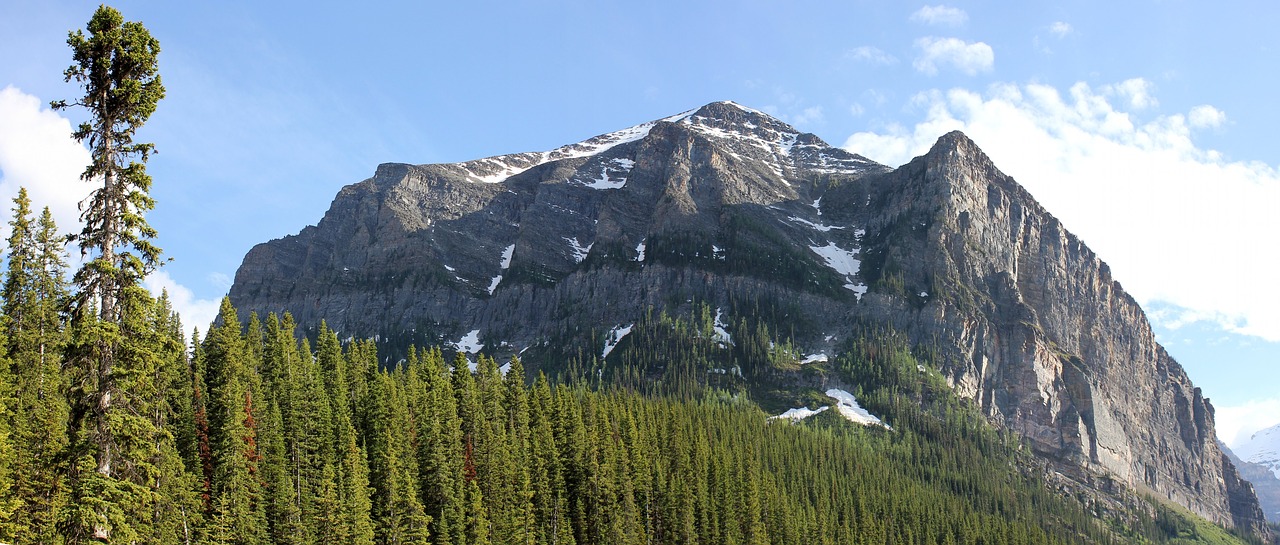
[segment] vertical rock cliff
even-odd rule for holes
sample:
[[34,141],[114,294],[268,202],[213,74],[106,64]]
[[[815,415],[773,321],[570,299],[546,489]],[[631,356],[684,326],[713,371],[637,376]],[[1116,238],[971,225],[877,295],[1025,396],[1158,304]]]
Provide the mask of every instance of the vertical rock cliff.
[[[941,337],[948,354],[944,370],[957,392],[978,402],[991,417],[1017,431],[1062,471],[1077,474],[1092,472],[1109,475],[1129,487],[1174,502],[1220,524],[1262,532],[1263,518],[1249,488],[1217,446],[1212,406],[1193,385],[1180,365],[1158,344],[1142,309],[1111,275],[1108,266],[1009,177],[1000,172],[973,142],[957,131],[943,136],[930,152],[877,181],[884,189],[886,214],[868,230],[879,229],[885,260],[880,275],[901,274],[905,285],[934,294],[918,315],[918,334]],[[895,236],[906,222],[928,234],[919,237]]]

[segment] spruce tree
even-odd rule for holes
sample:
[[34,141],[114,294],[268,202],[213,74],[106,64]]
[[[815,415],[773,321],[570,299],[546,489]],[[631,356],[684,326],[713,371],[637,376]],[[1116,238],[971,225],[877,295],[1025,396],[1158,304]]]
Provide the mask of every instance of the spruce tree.
[[73,277],[79,288],[74,309],[69,363],[73,376],[75,443],[70,456],[73,499],[66,517],[68,542],[77,543],[92,539],[125,542],[138,538],[138,506],[148,504],[152,476],[139,468],[148,468],[147,451],[137,446],[152,440],[157,432],[146,417],[147,396],[154,395],[154,384],[142,384],[143,370],[128,365],[147,365],[146,358],[124,357],[126,333],[125,298],[159,262],[161,250],[150,242],[156,234],[142,216],[155,205],[148,193],[151,182],[144,165],[154,145],[134,142],[134,135],[152,113],[165,92],[157,73],[158,43],[141,23],[125,21],[119,11],[101,5],[87,24],[88,36],[82,31],[70,32],[67,42],[73,52],[73,63],[65,72],[66,80],[80,83],[85,95],[73,102],[56,101],[51,105],[58,110],[74,105],[87,108],[90,117],[72,135],[90,146],[91,163],[82,174],[82,180],[100,184],[90,195],[82,214],[84,227],[76,237],[86,261]]
[[62,240],[47,206],[35,226],[31,223],[29,198],[24,187],[15,200],[9,243],[10,253],[3,288],[3,309],[9,341],[7,346],[12,362],[14,412],[24,417],[14,421],[12,426],[14,493],[20,504],[11,521],[29,541],[44,543],[55,541],[57,514],[66,501],[66,491],[61,478],[60,456],[67,445],[66,431],[69,409],[63,392],[62,353],[66,343],[62,306],[68,296],[64,278],[66,266]]
[[159,43],[141,23],[125,21],[119,11],[104,5],[99,7],[87,25],[88,37],[80,29],[69,34],[67,42],[73,51],[74,63],[64,73],[66,81],[76,81],[83,89],[85,95],[73,102],[55,101],[50,105],[57,110],[80,105],[88,110],[91,119],[82,123],[72,135],[90,146],[91,162],[81,176],[83,180],[102,184],[92,191],[82,214],[84,229],[75,237],[85,257],[93,255],[75,275],[82,303],[94,301],[100,320],[113,324],[119,320],[118,302],[124,289],[137,283],[159,263],[161,250],[150,242],[157,235],[142,215],[154,207],[154,201],[148,194],[152,180],[145,170],[145,163],[154,149],[154,144],[134,142],[135,133],[148,119],[166,93],[158,72]]
[[213,466],[211,489],[212,498],[211,526],[208,530],[209,539],[221,542],[250,545],[267,543],[267,533],[265,485],[261,475],[261,452],[258,445],[259,421],[262,415],[261,399],[256,397],[260,392],[256,374],[248,362],[249,357],[236,312],[228,299],[224,298],[217,323],[206,336],[202,352],[208,375],[210,397],[208,402]]

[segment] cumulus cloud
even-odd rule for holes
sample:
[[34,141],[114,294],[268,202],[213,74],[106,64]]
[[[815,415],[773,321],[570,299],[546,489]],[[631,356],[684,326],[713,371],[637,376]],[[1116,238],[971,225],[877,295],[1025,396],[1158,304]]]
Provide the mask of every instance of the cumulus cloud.
[[177,282],[164,270],[158,270],[147,276],[144,280],[143,284],[153,295],[158,296],[162,293],[167,292],[173,309],[181,316],[183,328],[189,332],[194,327],[198,327],[202,333],[207,331],[219,312],[221,299],[198,299],[192,290]]
[[915,45],[921,55],[914,60],[913,65],[918,71],[928,75],[936,75],[940,67],[949,66],[969,75],[990,71],[994,65],[994,54],[992,48],[983,42],[969,43],[957,38],[924,37],[916,40]]
[[1102,89],[1105,94],[1115,96],[1127,101],[1129,107],[1140,110],[1157,106],[1158,102],[1153,95],[1154,84],[1144,78],[1134,78],[1112,85],[1104,86]]
[[959,26],[964,24],[968,20],[968,16],[966,12],[960,9],[943,5],[925,6],[916,11],[910,17],[911,22],[912,21],[935,26]]
[[1057,21],[1050,24],[1048,30],[1054,35],[1060,39],[1072,34],[1073,28],[1070,24],[1061,21]]
[[1151,96],[1135,101],[1150,86],[1132,81],[1096,89],[1079,82],[1064,93],[1048,85],[997,84],[983,94],[964,89],[924,92],[912,101],[924,117],[911,128],[898,125],[850,136],[844,147],[888,164],[900,164],[926,151],[942,133],[962,129],[1007,173],[1014,177],[1111,266],[1114,276],[1146,308],[1158,302],[1175,310],[1151,315],[1152,320],[1168,319],[1171,325],[1196,321],[1212,323],[1227,331],[1280,342],[1280,287],[1269,264],[1280,263],[1280,245],[1261,243],[1269,234],[1280,232],[1280,217],[1274,210],[1280,199],[1280,170],[1259,162],[1226,160],[1220,153],[1196,146],[1192,130],[1226,118],[1220,111],[1197,106],[1196,113],[1158,115],[1143,121],[1135,111],[1156,101]]
[[[0,196],[4,201],[0,213],[6,220],[0,223],[0,236],[7,238],[9,213],[20,186],[27,189],[34,211],[49,207],[61,231],[65,233],[78,232],[80,228],[78,204],[93,190],[93,184],[81,180],[80,175],[90,161],[89,151],[71,137],[72,126],[70,121],[46,107],[44,101],[10,86],[0,90]],[[200,324],[203,330],[216,314],[219,301],[197,300],[190,290],[174,281],[167,273],[160,271],[147,278],[143,284],[155,295],[168,288],[175,309],[181,314],[186,325]],[[72,268],[77,267],[78,249],[70,248]]]
[[891,65],[897,63],[898,59],[892,55],[872,46],[861,46],[851,50],[846,53],[846,57],[852,60],[860,62],[864,62],[877,65]]
[[1191,109],[1188,115],[1188,122],[1192,128],[1209,128],[1221,126],[1226,120],[1226,114],[1220,110],[1210,105],[1200,105]]
[[1253,401],[1237,406],[1215,407],[1215,427],[1219,439],[1233,449],[1239,447],[1258,431],[1262,430],[1280,423],[1280,399],[1267,399],[1269,400]]
[[[0,196],[3,215],[7,217],[20,187],[26,187],[35,212],[48,205],[61,231],[66,232],[80,231],[78,203],[89,195],[92,185],[81,180],[80,176],[90,161],[88,150],[73,139],[71,122],[50,109],[38,98],[11,86],[0,89]],[[8,237],[8,220],[0,228],[4,238]]]

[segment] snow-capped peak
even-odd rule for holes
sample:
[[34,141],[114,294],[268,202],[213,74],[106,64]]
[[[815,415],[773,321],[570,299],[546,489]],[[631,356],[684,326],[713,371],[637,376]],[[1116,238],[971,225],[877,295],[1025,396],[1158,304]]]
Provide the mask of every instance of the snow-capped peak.
[[1255,432],[1246,442],[1233,450],[1242,460],[1263,465],[1267,467],[1280,479],[1280,424]]
[[825,172],[842,172],[862,170],[876,164],[861,157],[828,146],[812,135],[801,134],[796,129],[764,112],[729,101],[709,103],[703,107],[597,136],[545,152],[528,152],[490,157],[451,165],[469,180],[481,183],[498,183],[540,165],[555,161],[595,156],[620,145],[641,140],[659,123],[679,123],[705,135],[739,142],[775,158],[777,171],[782,174],[781,165],[793,163],[793,156],[808,167]]

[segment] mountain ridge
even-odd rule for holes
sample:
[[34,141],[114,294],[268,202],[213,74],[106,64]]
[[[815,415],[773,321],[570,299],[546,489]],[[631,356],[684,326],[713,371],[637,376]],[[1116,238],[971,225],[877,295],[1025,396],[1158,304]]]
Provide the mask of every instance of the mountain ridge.
[[[250,250],[231,290],[232,301],[243,310],[293,313],[301,324],[327,319],[334,330],[402,345],[483,345],[487,353],[550,361],[575,349],[608,361],[599,334],[632,323],[654,308],[687,314],[698,301],[727,311],[728,320],[767,320],[808,353],[832,353],[858,324],[881,324],[908,332],[914,342],[937,345],[938,366],[957,393],[976,402],[991,420],[1021,433],[1067,479],[1092,484],[1102,474],[1140,492],[1178,503],[1217,523],[1265,534],[1258,503],[1214,441],[1212,407],[1157,342],[1141,308],[1110,275],[1110,269],[961,132],[948,133],[923,156],[895,170],[832,146],[759,112],[726,101],[547,152],[506,155],[450,165],[381,164],[372,178],[342,189],[320,224]],[[552,342],[570,347],[557,354],[545,350]]]

